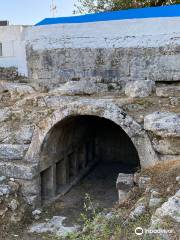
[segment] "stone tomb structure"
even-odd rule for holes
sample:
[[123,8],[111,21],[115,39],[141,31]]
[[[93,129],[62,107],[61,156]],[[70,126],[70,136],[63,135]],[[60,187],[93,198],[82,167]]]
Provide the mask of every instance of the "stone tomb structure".
[[39,26],[27,28],[24,34],[26,43],[26,58],[28,70],[28,77],[26,83],[2,80],[0,86],[0,174],[17,179],[20,183],[22,193],[28,203],[36,206],[64,194],[85,175],[98,162],[119,162],[122,166],[119,172],[132,174],[139,168],[149,167],[161,161],[180,160],[180,103],[180,17],[165,18],[113,21],[73,24],[59,24]]

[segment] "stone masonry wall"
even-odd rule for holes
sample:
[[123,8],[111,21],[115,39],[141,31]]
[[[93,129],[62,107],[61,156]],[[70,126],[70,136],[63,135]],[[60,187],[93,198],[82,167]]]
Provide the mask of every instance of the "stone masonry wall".
[[101,76],[105,82],[123,82],[139,80],[166,81],[179,81],[180,77],[180,39],[180,18],[176,18],[128,20],[120,21],[112,21],[91,23],[77,24],[60,24],[40,26],[34,27],[28,31],[26,36],[27,40],[27,55],[29,74],[31,80],[35,85],[50,88],[71,80],[87,77]]
[[[48,164],[48,170],[48,180],[50,185],[54,185],[55,170],[51,164],[53,157],[57,155],[57,149],[52,146],[47,147],[51,130],[57,127],[58,123],[71,116],[90,115],[110,120],[119,126],[131,140],[137,152],[139,159],[142,168],[154,165],[159,161],[176,160],[180,159],[180,58],[180,18],[165,19],[157,19],[103,22],[96,23],[76,24],[35,27],[26,31],[27,51],[27,58],[29,73],[28,84],[12,83],[0,80],[0,175],[15,178],[21,185],[21,189],[24,197],[28,203],[36,205],[41,203],[41,184],[42,176],[41,167],[46,160]],[[45,146],[45,150],[51,149],[51,154],[42,157],[42,146]]]
[[178,81],[180,78],[179,58],[180,60],[179,46],[165,46],[167,47],[155,48],[132,48],[100,49],[59,49],[43,50],[42,52],[34,51],[31,49],[28,50],[28,64],[30,72],[30,77],[42,86],[46,86],[50,88],[73,79],[78,79],[86,77],[94,77],[101,76],[105,82],[112,82],[121,83],[129,81],[140,80],[167,81]]
[[[112,121],[120,126],[130,138],[136,149],[140,160],[141,167],[145,167],[153,165],[159,161],[176,160],[180,160],[180,153],[179,149],[180,139],[180,103],[180,85],[177,83],[172,84],[156,83],[156,85],[151,81],[136,81],[127,83],[125,87],[106,84],[98,78],[87,80],[73,81],[63,84],[58,88],[53,89],[47,93],[36,91],[30,86],[24,84],[1,81],[0,86],[0,95],[1,99],[0,108],[0,175],[14,178],[21,184],[21,188],[23,195],[28,203],[35,205],[40,204],[41,194],[41,170],[40,168],[45,160],[49,162],[48,169],[53,163],[52,159],[57,155],[56,150],[53,146],[50,146],[49,133],[54,126],[62,120],[69,116],[88,115],[103,117]],[[42,146],[51,150],[51,155],[47,154],[42,160],[41,156]],[[49,184],[54,177],[48,179]],[[56,143],[58,147],[58,138]]]

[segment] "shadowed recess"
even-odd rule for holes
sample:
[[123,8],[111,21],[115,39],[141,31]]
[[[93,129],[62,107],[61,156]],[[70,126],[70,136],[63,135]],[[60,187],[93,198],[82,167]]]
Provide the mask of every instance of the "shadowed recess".
[[[74,116],[68,117],[61,121],[52,128],[45,138],[44,143],[42,147],[40,169],[41,167],[41,193],[42,199],[47,200],[59,195],[63,195],[74,185],[87,174],[91,170],[95,169],[95,167],[100,165],[110,169],[116,168],[116,175],[118,172],[131,173],[136,171],[139,166],[139,158],[136,149],[128,136],[117,124],[107,119],[95,116],[81,115],[83,116]],[[107,178],[111,179],[112,173]],[[106,170],[106,176],[108,173]]]

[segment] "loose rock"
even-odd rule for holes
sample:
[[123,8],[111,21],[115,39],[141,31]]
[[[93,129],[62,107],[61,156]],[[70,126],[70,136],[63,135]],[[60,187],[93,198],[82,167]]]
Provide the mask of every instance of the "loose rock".
[[8,205],[9,208],[13,211],[14,211],[18,208],[19,202],[15,199],[11,200],[11,201]]
[[167,202],[163,203],[161,207],[157,209],[153,217],[152,218],[152,225],[154,224],[153,221],[155,219],[161,219],[169,217],[174,221],[178,223],[180,222],[180,214],[179,216],[180,210],[180,189],[179,192],[178,190],[174,196],[169,198]]
[[139,177],[138,181],[138,185],[140,189],[146,189],[149,185],[151,181],[151,178],[147,176],[141,176],[143,177]]
[[149,80],[146,80],[142,81],[135,81],[127,83],[125,87],[125,94],[129,97],[135,98],[139,97],[140,98],[149,96],[152,92],[155,85],[153,81]]
[[134,220],[140,216],[145,213],[146,209],[145,205],[143,203],[139,203],[131,213],[130,212],[129,219],[130,219]]
[[31,227],[29,231],[31,233],[50,233],[52,234],[60,237],[65,236],[69,233],[71,233],[77,230],[77,226],[73,227],[67,227],[63,226],[63,223],[66,218],[64,217],[58,216],[54,216],[54,217],[45,223],[36,224]]
[[91,95],[96,93],[108,91],[106,90],[108,89],[106,84],[92,82],[92,81],[85,80],[81,80],[79,81],[71,81],[66,83],[58,88],[55,89],[50,92],[53,93],[57,93],[63,95],[71,95],[69,96],[78,95]]
[[164,137],[180,137],[180,115],[170,112],[154,112],[154,113],[147,115],[144,120],[144,128],[152,132],[156,135]]
[[11,191],[10,186],[9,185],[1,184],[0,187],[0,196],[9,195]]
[[128,197],[128,193],[133,186],[134,186],[134,176],[133,174],[129,174],[119,173],[116,183],[116,187],[118,191],[119,201],[119,203],[123,203],[127,198]]

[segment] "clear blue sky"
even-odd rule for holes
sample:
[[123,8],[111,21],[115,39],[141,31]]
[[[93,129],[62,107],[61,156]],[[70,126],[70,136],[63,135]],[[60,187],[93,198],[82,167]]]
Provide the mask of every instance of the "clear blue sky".
[[[12,24],[24,24],[22,25],[30,24],[34,24],[40,21],[45,18],[50,17],[51,17],[50,8],[51,0],[1,0],[0,3],[0,20],[9,20],[11,25]],[[71,16],[74,8],[74,3],[78,0],[55,0],[56,4],[57,4],[58,10],[57,16],[61,17],[62,16]]]

